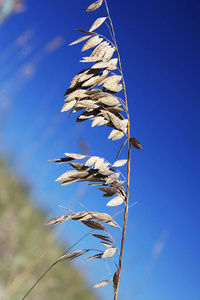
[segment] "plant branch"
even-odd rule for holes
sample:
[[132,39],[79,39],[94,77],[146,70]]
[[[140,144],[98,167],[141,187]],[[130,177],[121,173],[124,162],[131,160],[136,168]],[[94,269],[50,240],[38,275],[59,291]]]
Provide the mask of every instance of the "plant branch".
[[122,76],[122,82],[125,100],[126,111],[127,115],[128,125],[128,157],[127,176],[127,192],[125,209],[124,218],[123,229],[122,234],[121,247],[119,260],[118,271],[118,279],[116,285],[114,297],[114,300],[117,300],[119,285],[120,278],[121,272],[122,262],[124,247],[125,236],[127,221],[128,216],[129,198],[130,177],[130,165],[131,153],[130,134],[130,119],[129,115],[127,97],[125,85],[125,82],[122,69],[121,61],[116,40],[114,29],[110,15],[108,7],[107,2],[108,1],[104,0],[108,16],[114,41],[116,51],[118,58],[119,66]]
[[[40,277],[35,283],[28,291],[23,297],[21,300],[24,300],[34,288],[42,279],[55,265],[57,263],[53,263]],[[92,230],[89,232],[81,238],[74,244],[63,253],[62,256],[69,252],[73,247],[74,247],[82,240],[92,232],[94,230]]]
[[99,36],[108,41],[111,45],[115,47],[115,44],[110,40],[103,35],[102,34],[98,34]]

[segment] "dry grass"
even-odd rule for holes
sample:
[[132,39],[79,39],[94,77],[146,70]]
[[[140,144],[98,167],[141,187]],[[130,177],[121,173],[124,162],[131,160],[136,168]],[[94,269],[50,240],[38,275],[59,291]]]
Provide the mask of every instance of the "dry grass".
[[[125,84],[119,52],[115,36],[114,29],[106,0],[98,0],[90,5],[86,11],[91,12],[98,9],[104,4],[106,17],[97,18],[91,26],[89,31],[80,29],[76,29],[84,35],[74,41],[70,45],[78,44],[84,41],[81,52],[92,51],[83,57],[81,61],[86,67],[88,63],[92,63],[92,66],[81,71],[72,79],[71,84],[65,94],[65,103],[62,109],[62,113],[70,110],[69,117],[74,113],[78,113],[77,122],[92,121],[91,127],[104,125],[111,129],[108,139],[114,140],[124,139],[121,148],[119,149],[117,157],[119,156],[123,148],[127,145],[127,158],[118,160],[113,164],[109,163],[104,157],[90,156],[72,153],[65,153],[65,157],[52,160],[59,163],[66,163],[70,165],[71,169],[62,174],[56,181],[60,182],[64,186],[76,182],[88,181],[89,185],[95,186],[103,192],[103,197],[115,197],[107,202],[107,206],[113,206],[124,205],[124,220],[122,228],[121,246],[118,248],[115,242],[108,231],[109,226],[114,227],[119,230],[120,227],[109,214],[91,211],[73,212],[63,216],[51,219],[47,224],[57,224],[69,220],[78,221],[94,230],[103,231],[103,235],[98,236],[102,243],[107,249],[103,250],[96,250],[98,253],[86,260],[97,259],[101,259],[107,266],[110,279],[103,280],[94,285],[95,288],[102,287],[112,282],[114,289],[114,299],[117,300],[121,270],[129,204],[129,195],[131,148],[133,146],[138,149],[142,149],[141,145],[138,140],[130,135],[130,123],[128,105]],[[62,257],[57,261],[71,260],[81,255],[88,253],[91,249],[82,250],[82,249]],[[107,24],[110,39],[96,31],[101,26]],[[117,168],[127,164],[127,177],[123,176]],[[115,273],[111,274],[108,264],[114,262],[116,269]]]

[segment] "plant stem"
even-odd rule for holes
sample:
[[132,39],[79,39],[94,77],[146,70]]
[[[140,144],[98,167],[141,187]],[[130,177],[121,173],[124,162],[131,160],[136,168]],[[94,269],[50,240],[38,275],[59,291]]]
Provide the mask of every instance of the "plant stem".
[[110,15],[108,7],[107,2],[108,1],[104,0],[110,24],[114,42],[116,51],[118,58],[119,66],[122,77],[122,82],[125,100],[126,111],[127,115],[128,125],[128,156],[127,177],[127,191],[125,209],[124,215],[124,219],[122,235],[121,245],[119,261],[118,270],[118,279],[116,284],[114,296],[114,300],[117,300],[119,285],[120,278],[122,265],[123,252],[124,248],[125,235],[127,223],[128,216],[129,198],[130,178],[130,164],[131,154],[130,133],[130,120],[128,108],[127,96],[126,92],[124,76],[123,75],[121,61],[120,56],[117,45],[114,29]]
[[[40,277],[35,283],[28,291],[23,297],[21,300],[24,300],[34,288],[42,279],[57,263],[53,263]],[[62,256],[66,254],[67,253],[82,240],[92,232],[94,230],[92,230],[89,232],[81,238],[74,244],[62,254]]]

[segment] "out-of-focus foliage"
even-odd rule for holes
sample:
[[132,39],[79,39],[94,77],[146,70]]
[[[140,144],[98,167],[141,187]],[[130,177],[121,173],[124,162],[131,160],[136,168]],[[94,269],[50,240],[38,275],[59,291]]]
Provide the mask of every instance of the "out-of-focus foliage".
[[[47,227],[43,225],[46,218],[42,213],[34,208],[29,200],[29,190],[10,170],[9,172],[4,163],[0,159],[0,298],[3,300],[18,300],[22,298],[30,288],[49,266],[61,256],[65,250],[56,242],[51,231]],[[33,299],[42,300],[46,299],[51,300],[59,299],[82,300],[92,300],[96,299],[94,295],[85,285],[79,273],[74,269],[70,263],[63,263],[55,266],[49,272],[28,296],[29,300]]]

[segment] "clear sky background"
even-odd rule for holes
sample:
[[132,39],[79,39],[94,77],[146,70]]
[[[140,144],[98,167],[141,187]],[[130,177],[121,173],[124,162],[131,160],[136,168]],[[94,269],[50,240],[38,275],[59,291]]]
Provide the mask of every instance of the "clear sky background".
[[[131,133],[142,143],[143,151],[132,149],[131,202],[136,204],[130,208],[122,276],[120,286],[120,299],[155,300],[198,300],[200,293],[199,281],[200,277],[200,205],[199,201],[200,191],[199,177],[200,159],[200,124],[199,120],[200,108],[200,56],[200,2],[196,0],[137,0],[109,1],[108,3],[114,25],[126,83],[131,121]],[[69,86],[72,79],[85,66],[78,61],[82,58],[81,45],[68,47],[69,43],[81,36],[74,28],[89,29],[96,18],[106,16],[104,6],[89,15],[85,10],[92,1],[41,0],[37,1],[28,0],[24,2],[26,8],[22,13],[11,15],[0,27],[0,126],[1,150],[6,155],[15,171],[30,184],[34,203],[46,211],[49,217],[56,217],[66,212],[57,205],[68,207],[76,211],[84,210],[75,202],[80,200],[90,210],[105,211],[113,215],[122,209],[122,207],[112,209],[105,206],[106,202],[100,191],[87,189],[87,185],[61,187],[53,181],[66,170],[67,166],[59,166],[47,161],[52,158],[62,157],[65,152],[82,153],[86,148],[91,155],[103,156],[113,164],[122,141],[112,142],[106,139],[111,129],[101,127],[91,129],[91,122],[85,122],[80,125],[75,123],[76,115],[68,119],[68,113],[60,113],[63,102],[63,95]],[[84,274],[87,267],[88,285],[93,285],[97,282],[109,278],[104,264],[98,261],[84,262],[81,257],[77,264]],[[72,244],[82,237],[86,231],[81,224],[70,221],[66,224],[58,227],[57,238]],[[112,299],[112,286],[109,285],[98,291],[100,298],[106,300]],[[87,238],[75,249],[86,248],[93,245],[94,240]],[[98,30],[107,35],[106,24]],[[114,236],[118,242],[121,234],[113,232]],[[115,220],[120,223],[123,217],[121,213]],[[126,158],[126,150],[122,151],[121,158]]]

